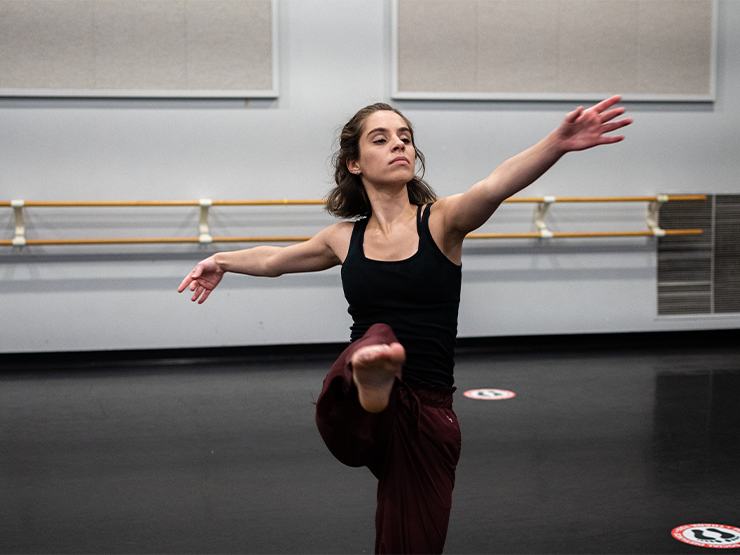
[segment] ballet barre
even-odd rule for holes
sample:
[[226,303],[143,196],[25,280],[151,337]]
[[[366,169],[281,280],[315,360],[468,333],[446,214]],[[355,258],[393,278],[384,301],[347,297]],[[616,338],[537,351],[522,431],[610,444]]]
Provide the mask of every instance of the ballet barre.
[[[311,236],[276,236],[220,237],[211,235],[208,220],[211,208],[215,206],[291,206],[324,205],[324,200],[285,199],[281,200],[220,200],[202,199],[198,200],[166,201],[26,201],[22,200],[0,201],[0,207],[11,207],[14,213],[15,235],[11,240],[0,240],[0,246],[22,247],[27,246],[143,244],[233,243],[294,243],[308,240]],[[632,196],[624,197],[516,197],[508,199],[503,203],[536,203],[534,219],[537,231],[529,233],[470,233],[465,239],[537,239],[568,238],[646,237],[654,236],[659,237],[678,235],[701,235],[702,229],[686,229],[664,230],[658,226],[659,209],[665,202],[706,200],[706,195],[681,195]],[[200,207],[198,237],[117,238],[27,239],[24,211],[28,208],[67,208],[72,207]],[[648,202],[647,231],[572,232],[554,232],[548,229],[545,218],[550,207],[557,203],[631,203]]]

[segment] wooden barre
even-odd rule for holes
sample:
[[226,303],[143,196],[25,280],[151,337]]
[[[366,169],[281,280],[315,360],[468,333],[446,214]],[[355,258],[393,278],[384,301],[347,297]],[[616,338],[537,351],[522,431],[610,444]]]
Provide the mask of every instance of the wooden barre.
[[[655,236],[654,231],[627,231],[623,232],[552,232],[552,238],[594,238],[617,237],[648,237]],[[528,233],[496,233],[492,234],[480,233],[473,233],[466,236],[466,239],[505,239],[528,238],[543,238],[543,234],[536,232]],[[700,235],[704,232],[700,229],[679,229],[675,230],[663,230],[664,235]]]
[[[137,244],[192,244],[202,242],[196,237],[184,237],[182,238],[110,238],[88,239],[27,239],[25,244],[29,246],[88,245]],[[552,238],[595,238],[618,237],[648,237],[656,235],[651,231],[627,231],[623,232],[552,232]],[[267,243],[284,242],[295,243],[309,240],[312,236],[282,236],[268,237],[254,236],[252,237],[213,237],[210,242],[217,243],[247,243],[254,242]],[[465,239],[539,239],[544,237],[539,233],[534,232],[530,233],[510,233],[468,234]],[[679,229],[677,230],[664,230],[665,236],[686,235],[702,235],[702,229]],[[13,246],[12,240],[0,240],[0,246]]]
[[[24,201],[23,207],[60,207],[64,208],[71,207],[184,207],[188,206],[197,207],[201,206],[201,201],[193,200],[187,200],[179,201],[172,201]],[[324,205],[324,200],[314,200],[286,199],[284,200],[214,200],[210,202],[212,206],[255,206],[300,205]],[[1,201],[0,206],[11,207],[11,201]]]
[[[15,219],[15,237],[11,240],[0,240],[0,246],[49,245],[101,245],[124,244],[198,243],[227,242],[236,243],[255,242],[267,243],[282,242],[302,242],[311,238],[302,236],[258,237],[211,237],[208,220],[210,208],[214,206],[260,206],[323,205],[323,200],[284,199],[280,200],[202,200],[170,201],[29,201],[17,200],[0,202],[0,206],[12,207]],[[537,203],[535,223],[539,231],[530,233],[471,233],[465,238],[474,239],[564,238],[628,237],[702,234],[700,230],[663,230],[658,227],[658,213],[662,204],[672,200],[682,201],[707,199],[706,195],[659,195],[655,196],[613,197],[562,197],[512,198],[505,201],[511,203]],[[116,238],[26,239],[26,227],[24,219],[24,207],[180,207],[200,207],[199,237],[163,238]],[[560,203],[632,202],[649,202],[647,223],[649,230],[625,232],[553,232],[548,229],[544,219],[549,207],[555,202]]]
[[706,200],[706,195],[690,195],[644,196],[616,197],[555,197],[521,198],[513,197],[504,201],[504,203],[538,203],[542,202],[565,203],[607,203],[630,202],[656,202],[664,199],[667,201],[687,201]]
[[[509,198],[503,203],[539,203],[544,202],[567,203],[586,203],[645,202],[656,202],[663,198],[672,201],[706,200],[706,195],[666,195],[665,197],[657,196],[607,197],[533,197]],[[197,207],[201,206],[201,201],[195,200],[187,200],[179,201],[172,201],[23,201],[23,207],[177,207],[188,206]],[[325,204],[325,200],[305,199],[284,199],[282,200],[217,200],[209,201],[211,206],[286,206],[319,205]],[[11,207],[13,201],[0,201],[0,206]]]

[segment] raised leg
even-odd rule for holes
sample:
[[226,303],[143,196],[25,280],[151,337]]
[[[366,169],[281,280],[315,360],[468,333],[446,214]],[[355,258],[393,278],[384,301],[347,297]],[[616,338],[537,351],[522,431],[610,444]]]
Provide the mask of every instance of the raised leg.
[[326,378],[316,406],[316,420],[319,431],[330,452],[341,462],[350,466],[367,466],[379,480],[376,519],[376,553],[440,553],[444,547],[454,485],[455,469],[460,451],[460,432],[452,406],[452,390],[445,393],[415,390],[402,381],[402,368],[405,352],[388,325],[376,324],[360,339],[351,344],[336,361]]
[[[323,440],[333,455],[340,461],[349,466],[368,466],[377,477],[377,469],[384,457],[384,451],[395,415],[393,400],[395,379],[400,380],[402,374],[401,365],[392,365],[394,374],[390,392],[386,399],[381,386],[374,394],[372,380],[364,380],[372,360],[378,360],[377,354],[370,351],[359,355],[357,363],[360,368],[359,373],[365,375],[360,380],[369,384],[361,386],[374,404],[374,408],[378,408],[378,399],[387,406],[379,412],[370,412],[361,405],[359,398],[359,389],[355,382],[353,357],[368,348],[377,346],[383,349],[398,342],[390,327],[384,324],[374,324],[362,338],[352,343],[339,357],[325,379],[316,407],[316,423]],[[397,348],[390,349],[391,358],[397,357]],[[381,351],[380,360],[387,358]]]

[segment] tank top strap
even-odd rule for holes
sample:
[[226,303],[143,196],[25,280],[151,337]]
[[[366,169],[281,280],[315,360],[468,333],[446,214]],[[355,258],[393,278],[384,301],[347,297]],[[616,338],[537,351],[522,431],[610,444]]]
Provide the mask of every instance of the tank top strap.
[[348,257],[350,253],[361,252],[361,247],[363,243],[364,235],[365,230],[368,222],[368,218],[363,218],[356,221],[355,220],[349,246]]
[[428,222],[430,214],[431,207],[431,203],[424,205],[418,205],[417,220],[417,229],[420,239],[427,240],[431,240],[431,234],[429,230]]
[[418,206],[417,204],[417,214],[416,218],[417,226],[417,232],[419,232],[420,234],[421,228],[423,215],[422,211],[424,205],[419,204]]

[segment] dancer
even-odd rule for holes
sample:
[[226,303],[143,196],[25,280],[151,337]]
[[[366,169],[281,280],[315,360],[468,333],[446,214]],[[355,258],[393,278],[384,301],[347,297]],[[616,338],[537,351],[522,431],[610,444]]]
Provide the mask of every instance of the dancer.
[[621,141],[625,137],[607,135],[633,122],[630,118],[618,119],[624,112],[617,95],[586,109],[580,107],[567,115],[560,126],[539,143],[508,160],[466,192],[440,199],[416,172],[419,165],[423,177],[424,157],[416,146],[412,124],[397,110],[381,102],[362,109],[344,126],[335,158],[335,187],[326,198],[326,209],[343,220],[321,231],[306,242],[283,247],[265,246],[216,254],[200,262],[179,285],[179,293],[189,288],[194,302],[204,303],[226,272],[273,277],[288,273],[321,271],[341,264],[342,283],[353,320],[350,344],[327,374],[316,408],[316,423],[324,442],[337,459],[350,466],[366,466],[378,479],[378,503],[376,513],[376,553],[441,553],[446,539],[457,462],[460,454],[460,432],[452,406],[454,354],[460,293],[462,244],[466,235],[486,222],[503,201],[531,184],[567,153]]

